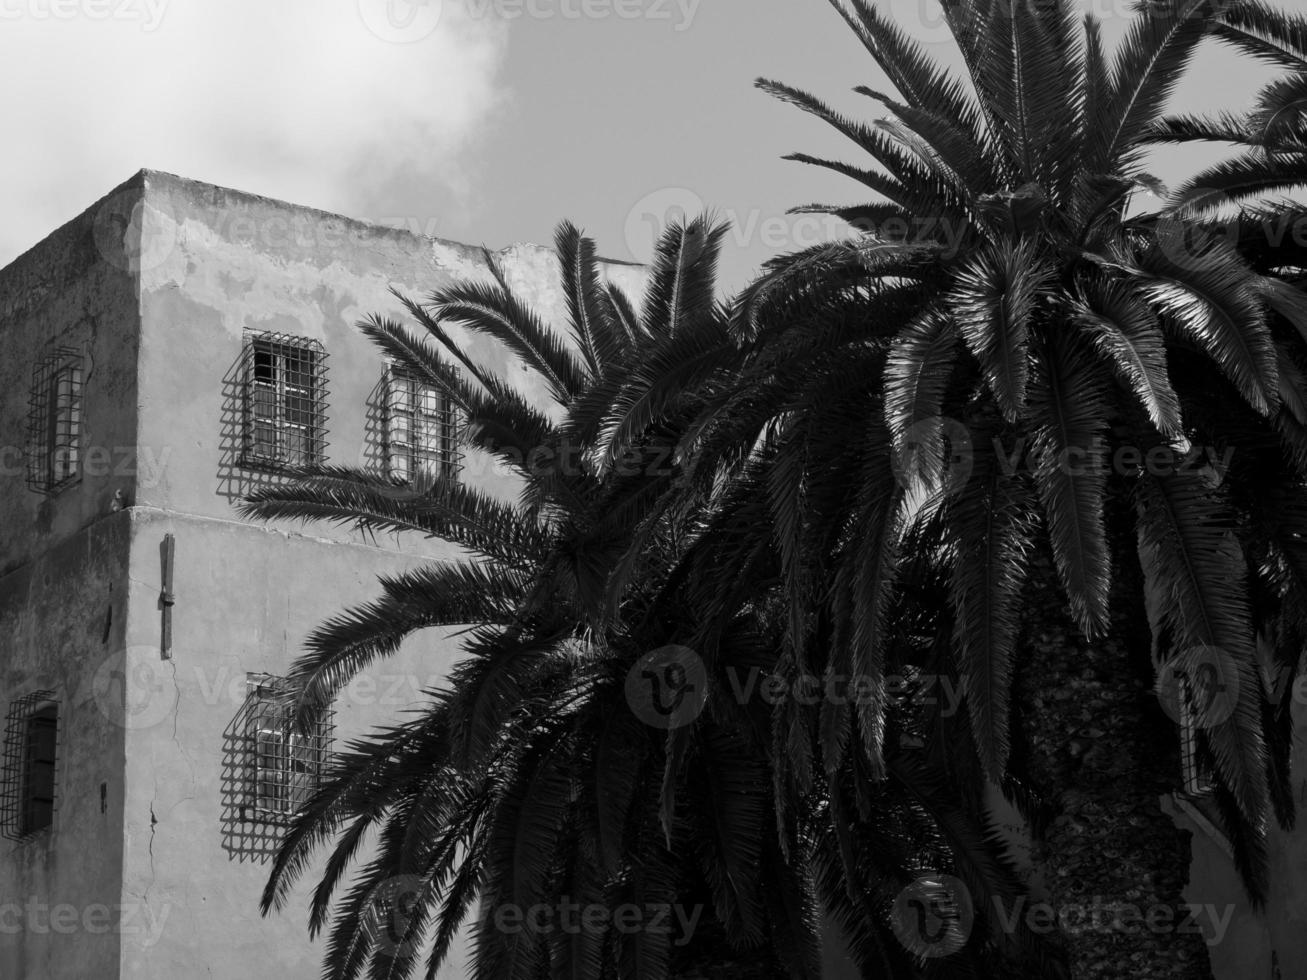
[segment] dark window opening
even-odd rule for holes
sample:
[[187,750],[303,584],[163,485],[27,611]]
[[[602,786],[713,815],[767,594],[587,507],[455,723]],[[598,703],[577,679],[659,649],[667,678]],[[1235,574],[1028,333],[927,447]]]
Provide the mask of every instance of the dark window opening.
[[57,707],[50,705],[40,710],[29,718],[27,723],[26,758],[23,803],[22,831],[24,835],[34,834],[53,824],[57,733]]
[[81,353],[74,348],[58,348],[39,362],[35,371],[29,407],[27,462],[27,483],[36,492],[53,493],[77,481],[80,475],[83,388],[84,374]]
[[1195,692],[1187,677],[1182,680],[1180,704],[1181,723],[1180,727],[1183,788],[1186,794],[1197,797],[1212,793],[1213,787],[1211,769],[1199,751],[1198,740],[1198,713],[1195,703]]
[[13,701],[7,715],[3,748],[3,771],[0,777],[0,832],[6,839],[22,841],[52,827],[57,804],[56,794],[59,739],[58,710],[52,691],[37,691]]

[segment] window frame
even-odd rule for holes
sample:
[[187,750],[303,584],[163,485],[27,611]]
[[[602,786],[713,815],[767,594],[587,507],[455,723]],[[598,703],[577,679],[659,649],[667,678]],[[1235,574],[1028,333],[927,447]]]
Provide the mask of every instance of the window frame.
[[[327,376],[325,347],[315,340],[287,334],[260,333],[247,335],[244,351],[244,415],[242,462],[246,467],[286,470],[321,465],[326,459]],[[260,438],[260,432],[271,432],[271,439]]]
[[1213,792],[1212,769],[1199,753],[1198,740],[1198,728],[1193,705],[1193,691],[1188,676],[1181,677],[1179,699],[1181,764],[1183,788],[1185,794],[1190,797],[1203,797]]
[[[23,808],[20,825],[23,836],[31,836],[53,825],[58,755],[58,705],[48,702],[31,714],[26,721],[23,781],[21,795]],[[49,759],[35,757],[38,748],[45,747],[40,743],[48,743]],[[42,774],[40,787],[34,785],[37,766],[47,767],[47,771]],[[42,732],[49,732],[45,739],[38,736]],[[38,801],[41,805],[38,815],[35,805]]]
[[85,357],[82,351],[76,347],[58,346],[43,355],[34,367],[29,402],[27,450],[26,454],[27,484],[34,492],[53,495],[80,482],[82,475],[82,436],[84,420]]
[[[463,455],[459,449],[462,432],[462,422],[458,408],[449,393],[400,366],[390,362],[387,366],[383,386],[383,464],[385,475],[394,482],[409,486],[425,487],[437,479],[459,480]],[[408,423],[401,429],[407,433],[407,439],[396,439],[396,432],[401,430],[400,421]],[[423,407],[434,402],[434,408]]]
[[[5,728],[3,777],[0,781],[0,837],[21,842],[37,838],[53,830],[59,807],[59,779],[63,729],[60,704],[50,690],[34,692],[11,702]],[[40,777],[40,786],[34,786],[38,766],[47,767]],[[36,758],[37,751],[48,751],[49,758]]]
[[247,803],[247,814],[268,822],[286,822],[309,800],[320,785],[330,756],[334,724],[333,712],[326,709],[308,732],[296,730],[293,724],[294,690],[286,678],[257,674],[248,676],[246,735],[250,752]]

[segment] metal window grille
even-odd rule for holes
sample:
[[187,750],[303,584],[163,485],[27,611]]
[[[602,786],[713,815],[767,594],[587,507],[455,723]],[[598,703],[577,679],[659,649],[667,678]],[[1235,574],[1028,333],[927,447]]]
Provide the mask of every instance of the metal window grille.
[[285,818],[297,812],[317,789],[329,752],[334,726],[331,712],[323,712],[310,731],[303,732],[292,725],[295,701],[294,690],[286,679],[265,675],[252,675],[248,680],[247,715],[245,728],[251,763],[249,805],[262,818]]
[[22,840],[32,837],[52,825],[56,806],[56,774],[58,754],[58,710],[51,691],[37,691],[13,702],[8,715],[5,732],[3,773],[0,782],[0,833],[9,840]]
[[1192,796],[1201,796],[1211,792],[1213,788],[1211,769],[1199,754],[1197,736],[1197,721],[1193,690],[1188,677],[1184,677],[1182,681],[1180,704],[1181,760],[1184,792]]
[[315,341],[283,334],[262,334],[249,337],[245,348],[245,421],[243,462],[247,465],[287,468],[317,465],[325,459],[327,395],[326,350]]
[[416,486],[428,486],[435,478],[457,479],[462,457],[459,448],[460,425],[457,408],[447,393],[436,386],[418,379],[401,368],[392,366],[386,371],[386,395],[385,456],[389,476],[394,480]]
[[29,405],[27,460],[27,482],[30,489],[41,493],[53,493],[75,482],[80,475],[83,386],[83,355],[76,348],[58,347],[41,358],[35,367]]

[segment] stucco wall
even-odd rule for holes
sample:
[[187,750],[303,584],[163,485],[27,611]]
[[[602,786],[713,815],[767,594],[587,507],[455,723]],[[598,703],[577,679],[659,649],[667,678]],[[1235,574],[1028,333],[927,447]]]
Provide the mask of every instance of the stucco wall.
[[[146,172],[143,228],[155,245],[142,248],[141,442],[167,463],[138,489],[138,503],[216,517],[231,516],[231,503],[261,478],[235,465],[238,431],[239,360],[246,331],[277,331],[320,341],[328,352],[328,463],[350,466],[376,464],[380,434],[376,401],[384,364],[379,352],[356,328],[357,321],[376,313],[406,323],[408,317],[390,289],[418,299],[458,279],[485,280],[489,275],[481,249],[431,239],[157,173]],[[540,246],[516,245],[496,254],[507,279],[562,334],[564,310],[554,253]],[[474,360],[512,383],[543,408],[549,396],[533,374],[495,342],[452,326],[450,331]],[[513,478],[487,459],[471,453],[465,461],[463,479],[507,496],[517,493]],[[642,268],[610,264],[607,274],[637,300],[643,287]],[[320,529],[317,533],[354,541],[353,535]]]
[[[141,221],[140,442],[158,464],[137,485],[134,499],[128,676],[134,678],[128,733],[124,891],[142,898],[163,929],[147,943],[124,940],[123,976],[141,980],[188,975],[242,980],[250,976],[316,977],[324,945],[307,941],[305,889],[282,915],[261,920],[256,906],[268,869],[258,853],[268,848],[232,822],[228,731],[244,697],[247,672],[285,674],[309,631],[332,614],[375,595],[377,575],[395,573],[417,561],[455,559],[455,550],[441,543],[407,536],[373,542],[350,530],[316,525],[258,526],[237,517],[233,504],[266,476],[237,465],[239,362],[245,332],[269,330],[318,340],[329,352],[328,462],[350,466],[376,463],[379,421],[374,405],[384,362],[354,324],[370,312],[405,319],[390,287],[418,297],[457,279],[487,277],[483,252],[160,174],[145,173]],[[348,689],[335,705],[339,740],[399,720],[422,690],[443,681],[458,653],[457,642],[422,635]],[[507,279],[548,319],[564,313],[556,259],[547,248],[516,245],[497,254]],[[177,539],[174,654],[170,661],[159,660],[159,543],[167,532]],[[519,363],[493,343],[455,331],[471,355],[543,405],[547,395]],[[474,455],[465,460],[463,479],[507,498],[518,492],[512,476]],[[619,264],[610,274],[638,299],[643,271]],[[441,977],[465,976],[460,950]]]
[[[53,828],[23,842],[0,841],[0,977],[49,978],[116,976],[120,934],[137,927],[135,908],[124,911],[121,893],[124,738],[121,729],[95,696],[92,665],[124,643],[127,608],[127,518],[111,509],[115,491],[131,492],[135,468],[135,370],[139,312],[135,280],[122,248],[104,245],[130,224],[131,189],[127,188],[73,220],[0,272],[0,577],[0,713],[7,716],[14,701],[39,690],[52,690],[59,707],[59,755]],[[53,346],[78,347],[84,354],[82,480],[51,496],[33,492],[24,483],[27,418],[34,365]],[[99,684],[122,691],[122,678],[99,677]]]
[[[307,931],[307,897],[321,865],[315,865],[284,913],[261,919],[257,908],[276,826],[241,819],[239,807],[248,801],[248,760],[239,753],[233,725],[245,699],[247,673],[283,674],[310,630],[343,606],[373,595],[376,575],[398,573],[410,561],[389,551],[357,544],[329,543],[302,535],[209,518],[188,517],[139,507],[133,510],[128,665],[135,711],[129,715],[124,892],[143,898],[162,931],[145,942],[124,937],[122,975],[137,980],[173,980],[179,976],[237,980],[262,976],[307,980],[320,974],[323,943],[310,943]],[[458,648],[438,635],[419,637],[344,691],[335,706],[336,738],[341,744],[380,725],[397,722],[421,693],[445,678]],[[173,659],[159,660],[159,543],[168,532],[176,541]],[[443,980],[465,977],[460,953],[441,976]]]
[[[0,575],[18,566],[107,513],[116,489],[130,492],[135,468],[136,347],[139,330],[139,304],[134,277],[125,256],[102,243],[113,240],[112,230],[129,223],[133,190],[131,182],[56,232],[0,271],[0,444]],[[50,497],[26,490],[24,461],[32,372],[43,352],[55,346],[77,347],[85,354],[83,452],[82,482]]]
[[115,514],[55,544],[22,568],[0,578],[0,694],[6,714],[13,699],[41,690],[51,691],[58,706],[59,745],[53,826],[24,842],[0,840],[0,977],[33,980],[116,977],[120,936],[144,928],[143,909],[121,894],[124,782],[124,734],[114,707],[123,693],[124,678],[95,670],[125,646],[127,614],[128,521],[126,512]]

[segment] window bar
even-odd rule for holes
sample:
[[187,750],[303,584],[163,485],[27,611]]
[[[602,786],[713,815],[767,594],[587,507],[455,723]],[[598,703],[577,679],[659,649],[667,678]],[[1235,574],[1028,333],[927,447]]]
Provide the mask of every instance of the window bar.
[[385,454],[387,475],[396,481],[422,486],[437,478],[457,479],[461,468],[458,417],[452,398],[436,386],[422,381],[400,367],[393,365],[388,366],[385,382]]
[[29,403],[27,453],[27,485],[38,493],[53,493],[76,481],[80,475],[83,386],[84,381],[83,356],[77,348],[56,347],[40,359],[35,367]]
[[[0,770],[0,836],[10,840],[21,841],[33,836],[52,824],[57,807],[57,768],[59,725],[53,691],[40,690],[13,701],[5,722],[3,766]],[[40,776],[39,784],[33,777]]]
[[321,713],[307,733],[292,726],[296,691],[287,679],[268,675],[249,675],[248,685],[246,730],[250,757],[250,787],[248,811],[252,811],[255,819],[278,822],[288,819],[304,805],[316,790],[328,757],[334,730],[334,713],[328,710]]
[[325,459],[327,396],[326,349],[317,341],[286,334],[266,333],[248,336],[245,350],[245,404],[244,465],[276,468],[295,468],[320,464]]

